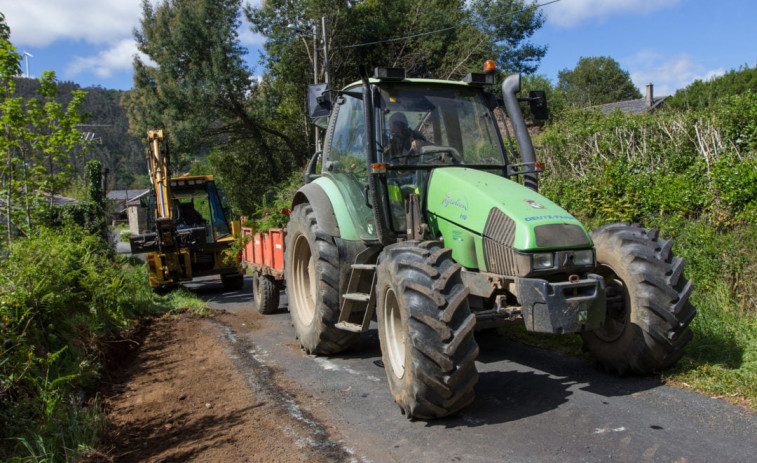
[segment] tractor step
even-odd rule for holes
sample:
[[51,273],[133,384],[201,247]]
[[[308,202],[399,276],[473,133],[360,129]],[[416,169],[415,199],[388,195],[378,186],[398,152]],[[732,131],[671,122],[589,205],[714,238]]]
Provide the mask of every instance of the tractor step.
[[346,331],[354,332],[359,333],[363,332],[362,326],[361,324],[346,322],[340,322],[335,325],[336,328]]
[[343,299],[348,300],[360,302],[368,302],[370,299],[371,295],[368,293],[346,293],[343,295]]
[[352,264],[351,267],[352,269],[365,270],[375,270],[376,266],[375,264]]
[[335,326],[340,329],[353,332],[364,332],[368,329],[373,313],[376,299],[374,289],[376,282],[376,265],[368,262],[375,261],[376,255],[375,249],[368,248],[356,257],[355,263],[351,264],[351,270],[350,279],[345,292],[342,296],[340,316]]

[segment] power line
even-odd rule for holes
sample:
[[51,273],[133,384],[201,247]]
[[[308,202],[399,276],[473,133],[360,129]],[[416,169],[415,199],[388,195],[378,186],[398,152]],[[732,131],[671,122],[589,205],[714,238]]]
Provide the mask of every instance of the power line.
[[[453,26],[433,31],[422,33],[401,37],[382,40],[364,43],[343,46],[331,47],[332,49],[346,49],[391,42],[404,40],[448,31],[463,26],[459,25],[457,26]],[[541,8],[561,1],[563,0],[553,0],[540,4],[536,5],[537,8]],[[512,15],[511,12],[498,17],[502,19]],[[497,16],[493,17],[497,19]]]

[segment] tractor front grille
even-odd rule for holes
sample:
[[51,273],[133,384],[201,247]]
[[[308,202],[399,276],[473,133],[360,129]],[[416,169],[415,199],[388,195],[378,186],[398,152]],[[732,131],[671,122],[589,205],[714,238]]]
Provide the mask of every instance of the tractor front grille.
[[486,223],[482,236],[484,253],[488,272],[506,275],[517,275],[517,266],[514,253],[513,246],[515,232],[515,222],[509,217],[497,208],[492,208]]

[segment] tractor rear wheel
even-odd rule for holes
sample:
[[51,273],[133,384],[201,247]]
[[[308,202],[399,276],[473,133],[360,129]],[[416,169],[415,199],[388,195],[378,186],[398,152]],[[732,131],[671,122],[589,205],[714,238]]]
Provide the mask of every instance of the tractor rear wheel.
[[594,354],[605,370],[622,375],[628,373],[644,375],[659,371],[672,365],[683,355],[685,345],[693,338],[689,325],[697,312],[688,300],[693,286],[682,274],[685,261],[671,253],[672,242],[658,238],[658,231],[625,224],[614,224],[598,228],[591,232],[597,254],[598,272],[605,278],[607,305],[606,320],[602,328],[582,334],[585,348]]
[[320,230],[311,204],[304,203],[298,205],[292,210],[287,230],[285,253],[285,272],[290,313],[299,342],[305,351],[310,354],[331,354],[346,350],[357,338],[357,334],[335,328],[340,312],[339,282],[340,278],[339,268],[340,264],[339,253],[333,238]]
[[474,401],[474,386],[479,379],[475,365],[478,349],[473,333],[476,318],[470,311],[467,298],[469,291],[464,285],[460,274],[461,266],[451,259],[451,249],[443,248],[438,241],[423,242],[411,241],[386,247],[379,260],[377,283],[377,319],[383,362],[392,394],[404,414],[411,418],[430,419],[439,418],[458,411]]
[[253,277],[253,295],[258,311],[263,314],[269,314],[273,313],[277,310],[279,303],[279,289],[273,277],[267,275],[263,275],[259,273],[255,273]]

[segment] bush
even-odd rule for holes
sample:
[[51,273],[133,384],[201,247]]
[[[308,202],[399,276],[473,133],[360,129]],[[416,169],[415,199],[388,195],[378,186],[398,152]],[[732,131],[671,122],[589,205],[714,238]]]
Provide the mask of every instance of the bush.
[[757,108],[757,95],[747,92],[709,101],[707,112],[672,110],[637,116],[616,113],[606,116],[597,111],[581,110],[564,114],[563,118],[546,126],[541,136],[534,142],[550,170],[542,177],[541,192],[581,218],[589,228],[617,221],[630,221],[661,229],[661,234],[674,240],[674,252],[686,259],[686,275],[695,285],[691,299],[699,313],[691,325],[695,335],[681,361],[665,376],[708,394],[736,398],[757,405],[757,287],[753,284],[757,277]]
[[723,99],[705,113],[672,111],[643,115],[628,115],[618,112],[606,116],[595,110],[575,110],[564,115],[562,119],[548,126],[535,142],[550,170],[542,177],[542,190],[548,196],[559,198],[564,206],[579,216],[600,223],[619,221],[648,222],[662,216],[705,220],[724,230],[745,223],[757,224],[757,121],[757,95],[749,93]]
[[112,261],[107,247],[98,236],[93,236],[80,227],[69,226],[61,229],[39,229],[28,239],[20,240],[11,247],[9,257],[0,263],[0,426],[0,460],[6,460],[20,451],[31,452],[35,457],[58,461],[72,459],[80,451],[79,444],[93,445],[96,434],[97,422],[96,411],[82,408],[84,396],[97,385],[101,369],[103,340],[133,325],[136,317],[158,310],[146,282],[146,272],[143,266],[133,268],[124,257]]

